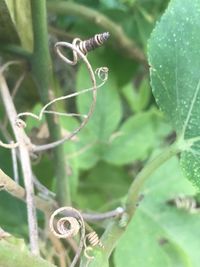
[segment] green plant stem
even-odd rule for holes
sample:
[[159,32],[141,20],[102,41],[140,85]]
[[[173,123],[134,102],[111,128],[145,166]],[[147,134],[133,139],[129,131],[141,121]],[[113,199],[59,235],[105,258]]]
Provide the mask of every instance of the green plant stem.
[[[177,143],[175,143],[154,159],[147,164],[136,177],[131,184],[125,206],[125,209],[128,216],[128,222],[130,222],[133,217],[136,210],[140,192],[146,180],[165,162],[173,156],[180,152]],[[126,227],[123,228],[119,226],[119,222],[115,221],[111,222],[102,237],[102,242],[105,248],[101,254],[98,252],[96,257],[91,263],[90,267],[102,267],[104,263],[102,262],[108,259],[113,250],[116,246],[119,239],[125,231]]]
[[147,164],[136,177],[133,182],[129,190],[128,195],[126,202],[126,211],[130,218],[132,218],[137,207],[137,204],[139,200],[139,195],[142,188],[145,182],[151,175],[153,173],[165,162],[173,156],[180,152],[179,148],[176,142],[174,144],[170,146],[164,151],[154,159]]
[[14,54],[13,55],[26,60],[30,60],[31,56],[31,53],[28,51],[24,49],[20,46],[15,45],[11,44],[0,44],[0,51],[6,52],[10,54]]
[[117,24],[112,21],[107,17],[99,12],[95,10],[73,2],[69,1],[48,1],[47,6],[48,10],[55,13],[63,15],[75,15],[89,21],[93,24],[95,24],[111,34],[112,39],[115,44],[119,49],[119,50],[124,52],[128,57],[133,59],[147,66],[147,61],[145,56],[141,49],[137,46],[135,42],[128,37],[124,32],[121,26]]
[[[34,49],[31,61],[32,69],[32,73],[39,91],[40,98],[42,103],[45,104],[51,100],[53,95],[52,89],[53,87],[53,80],[52,67],[50,55],[48,47],[48,40],[46,8],[46,1],[35,0],[31,0],[32,17],[33,25]],[[54,148],[53,152],[54,158],[54,162],[57,190],[57,198],[60,205],[68,205],[71,203],[70,194],[70,188],[66,170],[66,164],[63,146],[61,145]],[[58,140],[61,138],[60,127],[57,120],[56,116],[52,114],[51,116],[47,115],[46,118],[48,124],[50,135],[52,141]]]

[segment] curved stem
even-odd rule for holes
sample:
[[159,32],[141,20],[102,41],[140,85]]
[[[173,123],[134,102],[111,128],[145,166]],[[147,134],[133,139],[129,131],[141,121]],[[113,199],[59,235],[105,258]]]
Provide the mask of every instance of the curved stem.
[[[132,219],[136,210],[138,201],[139,199],[139,195],[144,184],[149,177],[165,162],[173,156],[180,152],[177,143],[175,143],[147,164],[136,177],[133,181],[130,187],[125,205],[125,210],[128,216],[128,223]],[[114,220],[108,227],[102,237],[102,242],[105,248],[101,256],[99,253],[98,253],[96,258],[92,261],[90,266],[93,267],[93,266],[98,267],[103,266],[103,260],[108,259],[113,250],[116,246],[119,239],[125,231],[126,229],[119,226],[119,222]]]
[[117,45],[120,51],[124,51],[128,57],[133,59],[147,66],[147,62],[144,54],[143,53],[133,40],[130,39],[124,32],[121,26],[112,21],[107,17],[99,12],[93,9],[87,7],[83,5],[77,4],[73,2],[69,1],[50,1],[47,3],[47,7],[49,11],[64,15],[75,15],[82,18],[87,20],[95,24],[111,34],[114,43],[117,43]]
[[137,206],[137,202],[139,201],[139,195],[142,188],[145,182],[150,176],[156,170],[165,162],[173,156],[180,152],[176,142],[171,146],[170,146],[164,151],[154,159],[147,164],[136,177],[132,183],[132,184],[129,190],[128,195],[126,202],[126,211],[130,218],[133,216]]
[[[50,101],[53,94],[51,90],[53,87],[53,80],[52,67],[50,55],[48,47],[48,38],[47,27],[46,20],[47,22],[46,9],[46,1],[35,0],[31,0],[32,16],[33,25],[34,45],[34,49],[33,54],[31,59],[32,71],[36,84],[38,88],[40,97],[43,104],[45,104]],[[65,159],[64,150],[62,144],[53,150],[55,171],[56,175],[57,187],[57,197],[60,204],[63,205],[70,204],[71,201],[70,196],[70,188],[69,181],[67,177],[67,172],[65,168]],[[48,124],[50,135],[52,141],[59,140],[61,137],[60,128],[56,116],[45,116]]]

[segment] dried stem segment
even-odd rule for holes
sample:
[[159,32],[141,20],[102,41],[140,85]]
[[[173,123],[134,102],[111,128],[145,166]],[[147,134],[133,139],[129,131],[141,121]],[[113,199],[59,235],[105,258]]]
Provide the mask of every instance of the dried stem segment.
[[26,191],[26,198],[28,218],[29,230],[29,236],[30,240],[31,250],[33,254],[39,254],[38,239],[38,232],[36,216],[36,210],[34,200],[34,191],[32,177],[32,173],[30,161],[29,152],[30,141],[24,132],[23,128],[17,126],[15,119],[17,115],[11,96],[4,77],[0,73],[0,81],[1,91],[0,89],[2,99],[11,125],[17,142],[18,142],[20,155],[20,159],[24,180]]
[[[26,201],[26,193],[23,187],[19,185],[8,176],[0,169],[0,189],[6,191],[13,196],[23,201]],[[34,200],[38,209],[45,213],[49,213],[54,209],[56,208],[57,204],[54,202],[47,201],[37,196],[34,196]]]

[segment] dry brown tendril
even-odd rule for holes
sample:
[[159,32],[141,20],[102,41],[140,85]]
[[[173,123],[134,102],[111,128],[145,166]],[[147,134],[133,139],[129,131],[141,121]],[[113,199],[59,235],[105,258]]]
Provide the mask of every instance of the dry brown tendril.
[[[80,230],[81,237],[80,235],[80,241],[78,249],[74,258],[70,266],[70,267],[74,267],[76,264],[79,258],[84,245],[85,231],[85,226],[84,221],[79,211],[71,207],[62,207],[53,212],[53,213],[50,218],[49,223],[50,230],[51,230],[53,234],[59,238],[68,238],[73,237],[78,234],[79,230]],[[61,215],[63,211],[65,214],[69,214],[69,216],[66,216],[56,220],[56,216]]]

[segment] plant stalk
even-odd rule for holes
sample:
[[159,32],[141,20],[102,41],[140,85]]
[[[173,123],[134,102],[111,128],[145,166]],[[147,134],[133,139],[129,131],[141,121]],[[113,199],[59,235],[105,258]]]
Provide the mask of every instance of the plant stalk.
[[[164,151],[154,159],[151,161],[141,170],[133,181],[130,187],[125,205],[125,211],[128,216],[128,220],[127,225],[132,220],[136,210],[139,199],[139,195],[141,191],[144,184],[147,180],[162,164],[175,155],[180,152],[177,143],[175,143]],[[90,267],[100,267],[104,266],[105,262],[110,256],[112,252],[116,246],[120,238],[125,231],[127,226],[123,228],[119,226],[119,220],[114,220],[116,221],[111,222],[104,233],[101,240],[105,248],[101,254],[98,251],[97,255],[91,263]]]
[[39,254],[38,237],[38,230],[36,214],[36,210],[34,198],[34,190],[32,178],[32,172],[29,151],[30,140],[29,140],[24,131],[23,128],[17,126],[16,121],[17,113],[11,96],[4,77],[0,75],[0,90],[3,103],[12,128],[17,142],[18,142],[19,146],[20,164],[21,164],[24,181],[26,192],[25,196],[27,207],[27,211],[29,230],[29,234],[31,250],[33,254]]
[[[53,87],[53,79],[52,66],[48,44],[47,20],[46,9],[46,1],[35,0],[31,0],[32,18],[33,27],[34,45],[34,49],[31,61],[32,69],[32,73],[38,89],[41,101],[44,105],[52,99],[53,93],[52,89]],[[71,201],[70,192],[70,187],[69,180],[67,176],[66,165],[64,150],[62,145],[54,148],[53,153],[55,170],[57,193],[57,198],[60,205],[70,205]],[[47,113],[46,118],[49,130],[51,141],[53,141],[61,139],[61,132],[57,117],[53,113],[50,117]]]

